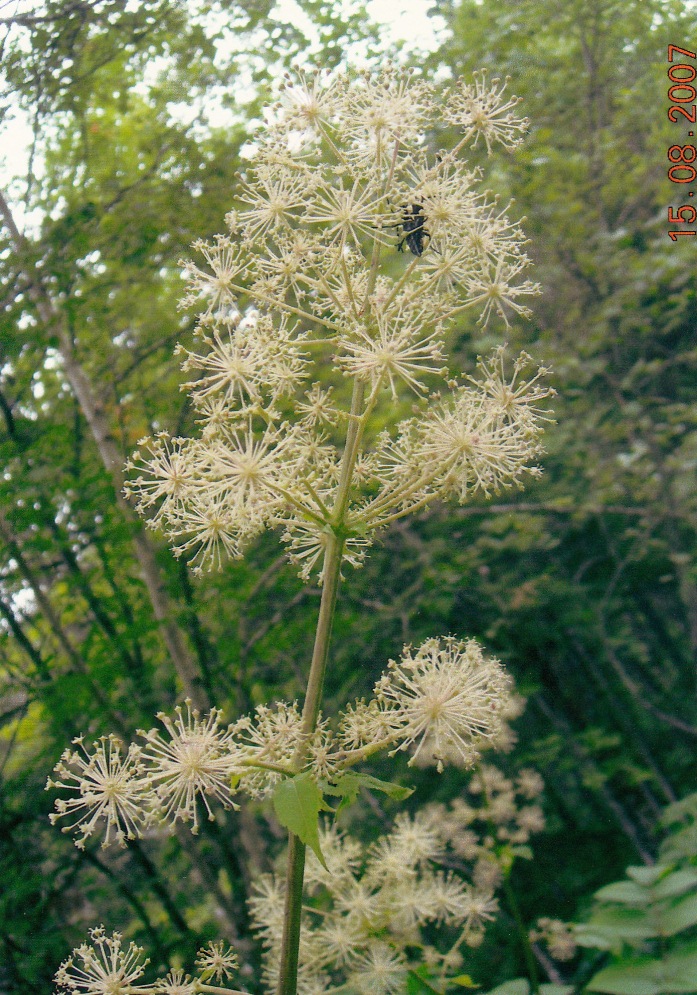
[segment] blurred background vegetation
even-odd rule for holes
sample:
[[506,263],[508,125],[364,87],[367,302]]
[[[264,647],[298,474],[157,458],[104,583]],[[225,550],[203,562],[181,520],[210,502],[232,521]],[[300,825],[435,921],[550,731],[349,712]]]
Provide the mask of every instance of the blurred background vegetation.
[[[172,350],[192,334],[192,319],[177,312],[181,258],[192,240],[222,230],[243,148],[272,80],[290,65],[385,61],[380,29],[359,6],[333,0],[298,0],[304,18],[278,13],[272,1],[46,0],[31,4],[0,3],[3,122],[22,110],[33,130],[29,175],[3,190],[0,267],[0,993],[48,992],[58,963],[99,921],[146,945],[155,964],[173,956],[189,962],[202,941],[225,936],[255,965],[244,902],[251,877],[282,849],[283,837],[264,806],[223,815],[200,836],[154,837],[121,850],[78,849],[46,819],[54,800],[43,791],[47,775],[72,736],[150,728],[155,712],[190,694],[200,705],[218,704],[230,720],[256,703],[301,696],[313,635],[319,591],[302,586],[272,535],[258,542],[247,558],[196,581],[119,498],[122,463],[140,437],[162,428],[181,435],[197,431]],[[686,141],[687,123],[667,121],[667,44],[696,50],[697,22],[689,0],[438,0],[441,45],[433,52],[395,54],[442,78],[487,66],[492,75],[508,75],[532,123],[528,140],[513,156],[474,154],[491,188],[523,216],[542,294],[531,321],[480,329],[467,318],[455,330],[451,351],[464,368],[502,339],[554,369],[557,424],[548,428],[544,478],[502,503],[436,508],[392,529],[341,591],[327,695],[337,701],[363,694],[404,643],[443,633],[476,637],[507,664],[528,702],[508,764],[533,766],[545,777],[547,827],[510,879],[522,919],[584,917],[593,891],[657,856],[661,809],[695,789],[697,604],[695,467],[697,462],[695,238],[668,239],[667,208],[686,199],[666,175],[668,145]],[[504,901],[502,915],[465,968],[485,988],[525,973],[524,949],[515,933],[515,910]],[[451,799],[462,791],[462,773],[417,774],[417,801]],[[393,810],[381,800],[350,815],[355,830],[374,835]],[[560,968],[563,979],[582,984],[603,961],[587,954]]]

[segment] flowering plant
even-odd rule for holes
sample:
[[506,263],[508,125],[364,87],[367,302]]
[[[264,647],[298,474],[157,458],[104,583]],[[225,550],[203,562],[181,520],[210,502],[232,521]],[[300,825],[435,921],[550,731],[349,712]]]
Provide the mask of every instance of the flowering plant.
[[[349,801],[364,783],[402,798],[408,792],[356,770],[379,750],[410,750],[411,763],[472,766],[485,746],[499,742],[511,701],[509,678],[473,639],[431,638],[390,663],[369,700],[355,702],[331,723],[319,709],[342,567],[359,566],[379,530],[434,501],[496,492],[540,471],[532,462],[540,451],[541,401],[551,393],[523,353],[506,373],[503,348],[479,363],[477,376],[455,377],[445,363],[447,329],[464,308],[479,307],[484,324],[495,314],[527,313],[521,299],[538,288],[520,275],[527,263],[521,230],[479,186],[479,177],[460,157],[467,144],[516,146],[525,128],[501,82],[482,74],[444,89],[390,67],[377,74],[301,76],[287,81],[252,147],[225,235],[197,246],[208,268],[185,261],[190,287],[182,305],[199,307],[195,346],[179,349],[202,430],[199,439],[172,438],[164,433],[143,442],[131,461],[128,491],[153,528],[160,528],[199,573],[238,556],[264,528],[276,528],[305,581],[317,576],[322,596],[304,704],[277,702],[224,727],[216,708],[204,717],[188,702],[125,750],[113,736],[64,752],[52,784],[73,794],[58,801],[54,821],[68,816],[80,847],[104,820],[107,839],[123,843],[156,822],[189,822],[197,832],[200,798],[210,818],[213,803],[235,807],[239,793],[272,798],[277,817],[290,831],[285,883],[252,903],[268,952],[266,983],[282,995],[331,991],[396,992],[404,982],[405,950],[426,920],[465,927],[448,957],[431,954],[445,984],[459,948],[495,907],[492,899],[428,868],[445,844],[427,823],[403,821],[368,858],[360,878],[356,848],[317,821],[329,798]],[[62,990],[129,995],[148,990],[182,994],[228,991],[208,982],[222,980],[233,959],[221,947],[200,956],[200,975],[193,980],[179,971],[143,987],[139,956],[99,930],[56,975]],[[331,892],[334,953],[319,958],[300,934],[306,845],[315,852],[309,878]],[[396,925],[394,887],[385,866],[403,856],[411,884],[428,882],[426,905],[404,906],[405,928]],[[443,123],[461,131],[453,148],[433,153],[428,139]],[[387,428],[380,428],[380,403],[399,410],[411,393],[414,411]]]

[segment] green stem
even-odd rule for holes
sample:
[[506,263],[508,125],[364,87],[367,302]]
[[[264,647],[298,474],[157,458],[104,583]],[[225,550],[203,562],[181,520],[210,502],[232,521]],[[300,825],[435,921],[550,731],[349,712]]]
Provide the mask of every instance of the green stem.
[[293,777],[296,771],[288,767],[270,762],[265,761],[255,758],[248,758],[236,762],[241,767],[245,767],[258,768],[264,770],[268,770],[282,775],[286,777]]
[[450,959],[458,950],[462,943],[463,943],[468,931],[469,927],[466,923],[464,928],[460,933],[457,939],[443,959],[443,968],[440,974],[439,980],[441,983],[445,983],[447,979],[447,966]]
[[205,984],[199,981],[197,984],[197,992],[202,992],[213,993],[213,995],[249,995],[249,993],[239,990],[219,987]]
[[[293,767],[299,771],[304,765],[308,741],[317,727],[340,576],[344,540],[333,531],[329,537],[324,557],[322,594],[309,677],[303,710],[301,743],[293,759]],[[288,848],[284,921],[277,995],[296,995],[305,856],[305,847],[295,835],[290,833]],[[343,524],[362,425],[359,415],[363,412],[364,386],[357,380],[354,384],[351,413],[354,417],[349,421],[334,512],[333,528],[339,532]]]
[[[332,534],[329,539],[325,555],[323,588],[311,666],[303,712],[302,731],[302,743],[306,744],[316,726],[319,712],[338,588],[343,547],[343,542]],[[296,995],[305,856],[305,846],[292,832],[289,836],[287,863],[284,919],[279,980],[277,991],[278,995]],[[303,764],[305,748],[303,744],[298,750],[293,765],[299,769]]]
[[303,479],[302,484],[312,497],[327,521],[331,518],[331,513],[307,479]]
[[279,979],[277,991],[279,995],[296,995],[297,987],[298,960],[302,907],[302,897],[305,857],[305,847],[294,834],[289,833],[286,877],[286,890],[284,914],[284,923],[281,952]]
[[347,770],[369,758],[374,754],[385,749],[390,746],[393,746],[395,741],[393,737],[386,737],[386,738],[356,749],[340,754],[335,754],[339,771]]

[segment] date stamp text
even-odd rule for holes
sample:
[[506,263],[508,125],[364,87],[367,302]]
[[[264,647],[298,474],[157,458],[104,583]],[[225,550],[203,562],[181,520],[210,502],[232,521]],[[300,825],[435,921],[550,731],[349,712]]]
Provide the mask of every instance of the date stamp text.
[[[697,53],[672,45],[668,45],[668,67],[667,74],[671,83],[667,93],[670,104],[668,111],[668,119],[675,124],[695,126],[687,132],[687,138],[693,138],[697,129],[696,116],[696,104],[697,90],[693,84],[697,75],[696,65],[680,60],[680,57],[697,60]],[[693,184],[697,177],[697,169],[695,162],[697,151],[695,144],[679,144],[675,143],[668,148],[667,157],[671,164],[668,170],[668,177],[673,184]],[[672,206],[668,207],[668,223],[692,226],[697,218],[697,208],[687,202],[676,209]],[[695,235],[695,227],[684,228],[677,230],[669,230],[668,235],[674,242],[681,236]],[[677,189],[685,196],[693,198],[695,191],[681,186]]]

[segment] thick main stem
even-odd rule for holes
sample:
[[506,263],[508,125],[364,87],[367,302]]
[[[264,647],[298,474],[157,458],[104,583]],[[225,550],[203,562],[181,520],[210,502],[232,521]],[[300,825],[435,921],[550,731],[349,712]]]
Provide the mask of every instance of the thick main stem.
[[[324,561],[324,581],[312,660],[303,713],[303,741],[315,730],[319,712],[338,588],[343,547],[343,542],[333,535],[329,538]],[[278,995],[295,995],[297,986],[298,957],[300,937],[301,913],[305,855],[305,846],[292,832],[289,836],[286,881],[285,910],[278,989]],[[302,752],[295,764],[300,767],[303,759]]]
[[[305,760],[306,745],[317,725],[320,708],[339,583],[344,543],[342,531],[361,431],[360,417],[364,401],[364,387],[357,380],[354,385],[350,421],[343,455],[340,480],[334,507],[333,532],[329,534],[323,565],[323,588],[302,718],[302,739],[293,761],[293,767],[299,771]],[[289,839],[286,878],[284,921],[277,995],[296,995],[305,857],[305,845],[291,832]]]

